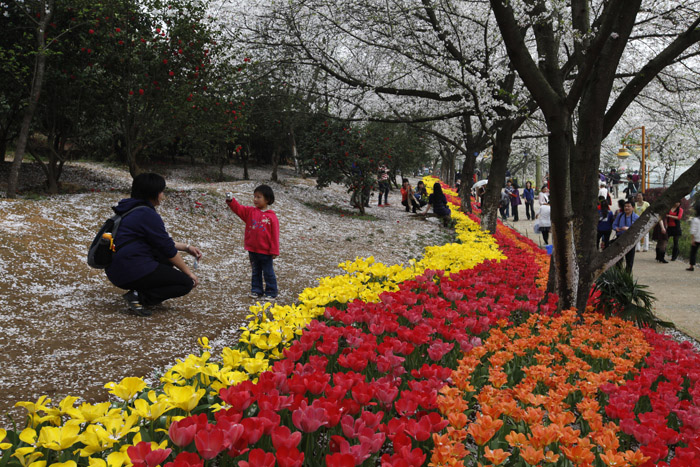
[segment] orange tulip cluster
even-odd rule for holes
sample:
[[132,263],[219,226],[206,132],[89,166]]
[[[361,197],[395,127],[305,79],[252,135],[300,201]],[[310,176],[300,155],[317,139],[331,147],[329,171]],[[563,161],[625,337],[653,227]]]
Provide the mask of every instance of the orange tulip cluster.
[[524,324],[515,326],[501,320],[484,343],[467,352],[452,375],[453,385],[444,387],[440,392],[438,406],[449,422],[446,434],[432,436],[435,443],[430,466],[465,466],[464,459],[476,457],[479,466],[498,465],[519,459],[532,466],[554,464],[563,457],[576,466],[591,466],[595,463],[611,466],[638,466],[649,460],[640,451],[624,450],[620,445],[619,426],[612,422],[604,422],[602,409],[597,399],[601,385],[610,383],[620,385],[635,374],[650,349],[641,331],[632,324],[616,318],[607,319],[597,314],[586,314],[580,323],[575,311],[570,310],[556,317],[533,314]]

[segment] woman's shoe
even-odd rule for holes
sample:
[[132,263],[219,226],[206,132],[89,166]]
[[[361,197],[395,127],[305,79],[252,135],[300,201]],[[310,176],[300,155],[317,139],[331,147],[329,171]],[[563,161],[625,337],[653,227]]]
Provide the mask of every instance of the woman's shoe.
[[669,261],[665,260],[665,258],[658,261],[661,263],[667,264],[668,262]]
[[691,266],[685,269],[688,271],[694,271],[694,267],[693,266]]

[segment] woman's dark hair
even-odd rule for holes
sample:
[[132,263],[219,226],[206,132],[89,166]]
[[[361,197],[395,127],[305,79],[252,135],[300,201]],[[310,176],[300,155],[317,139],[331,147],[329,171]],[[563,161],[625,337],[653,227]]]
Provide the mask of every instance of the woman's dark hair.
[[609,211],[609,205],[608,200],[602,197],[599,197],[600,204],[600,208],[603,213]]
[[619,201],[618,199],[618,207],[621,209],[625,208],[624,207],[625,201],[624,199],[620,199]]
[[419,181],[417,184],[417,186],[424,185],[424,182],[423,181]]
[[254,193],[260,193],[266,200],[268,205],[272,205],[275,201],[275,197],[273,191],[271,187],[263,184],[259,186],[254,189]]
[[131,198],[146,200],[153,200],[157,199],[159,194],[165,190],[166,186],[165,179],[160,175],[153,173],[142,173],[135,177],[132,183],[131,194]]
[[528,184],[530,189],[532,188],[532,182],[530,181],[526,181],[525,186],[525,188],[528,188]]
[[440,194],[444,194],[443,193],[441,186],[439,182],[436,182],[433,187],[434,194],[435,193]]

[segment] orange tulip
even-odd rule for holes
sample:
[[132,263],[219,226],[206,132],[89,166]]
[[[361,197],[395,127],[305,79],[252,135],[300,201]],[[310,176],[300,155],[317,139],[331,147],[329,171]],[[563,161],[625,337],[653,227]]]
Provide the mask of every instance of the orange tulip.
[[508,435],[505,436],[505,440],[509,443],[510,446],[514,448],[521,448],[528,444],[527,436],[523,433],[519,433],[512,430]]
[[609,450],[604,453],[600,455],[601,460],[608,466],[613,467],[618,467],[625,466],[629,465],[627,461],[622,454],[616,452],[616,451]]
[[494,420],[489,415],[478,415],[476,421],[470,425],[467,431],[474,439],[477,445],[482,446],[488,442],[503,425],[503,421],[499,419]]
[[485,446],[484,453],[484,457],[488,460],[494,465],[499,465],[505,461],[511,454],[506,452],[501,449],[492,450],[487,446]]
[[634,451],[628,450],[623,453],[624,458],[630,464],[635,467],[643,464],[647,462],[650,458],[649,456],[645,456],[641,451]]
[[520,449],[520,455],[522,459],[529,464],[533,465],[537,465],[540,461],[544,459],[544,453],[541,449],[537,449],[532,446],[528,445]]

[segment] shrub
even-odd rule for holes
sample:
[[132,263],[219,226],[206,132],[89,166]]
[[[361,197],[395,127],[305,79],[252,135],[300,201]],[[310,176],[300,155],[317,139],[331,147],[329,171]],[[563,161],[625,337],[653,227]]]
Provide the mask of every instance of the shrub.
[[599,293],[597,300],[597,309],[607,317],[616,316],[635,323],[639,327],[648,326],[655,329],[657,325],[672,327],[672,323],[665,322],[658,319],[653,312],[653,304],[655,297],[646,290],[647,286],[638,284],[631,273],[619,267],[615,266],[610,268],[597,279],[592,293]]

